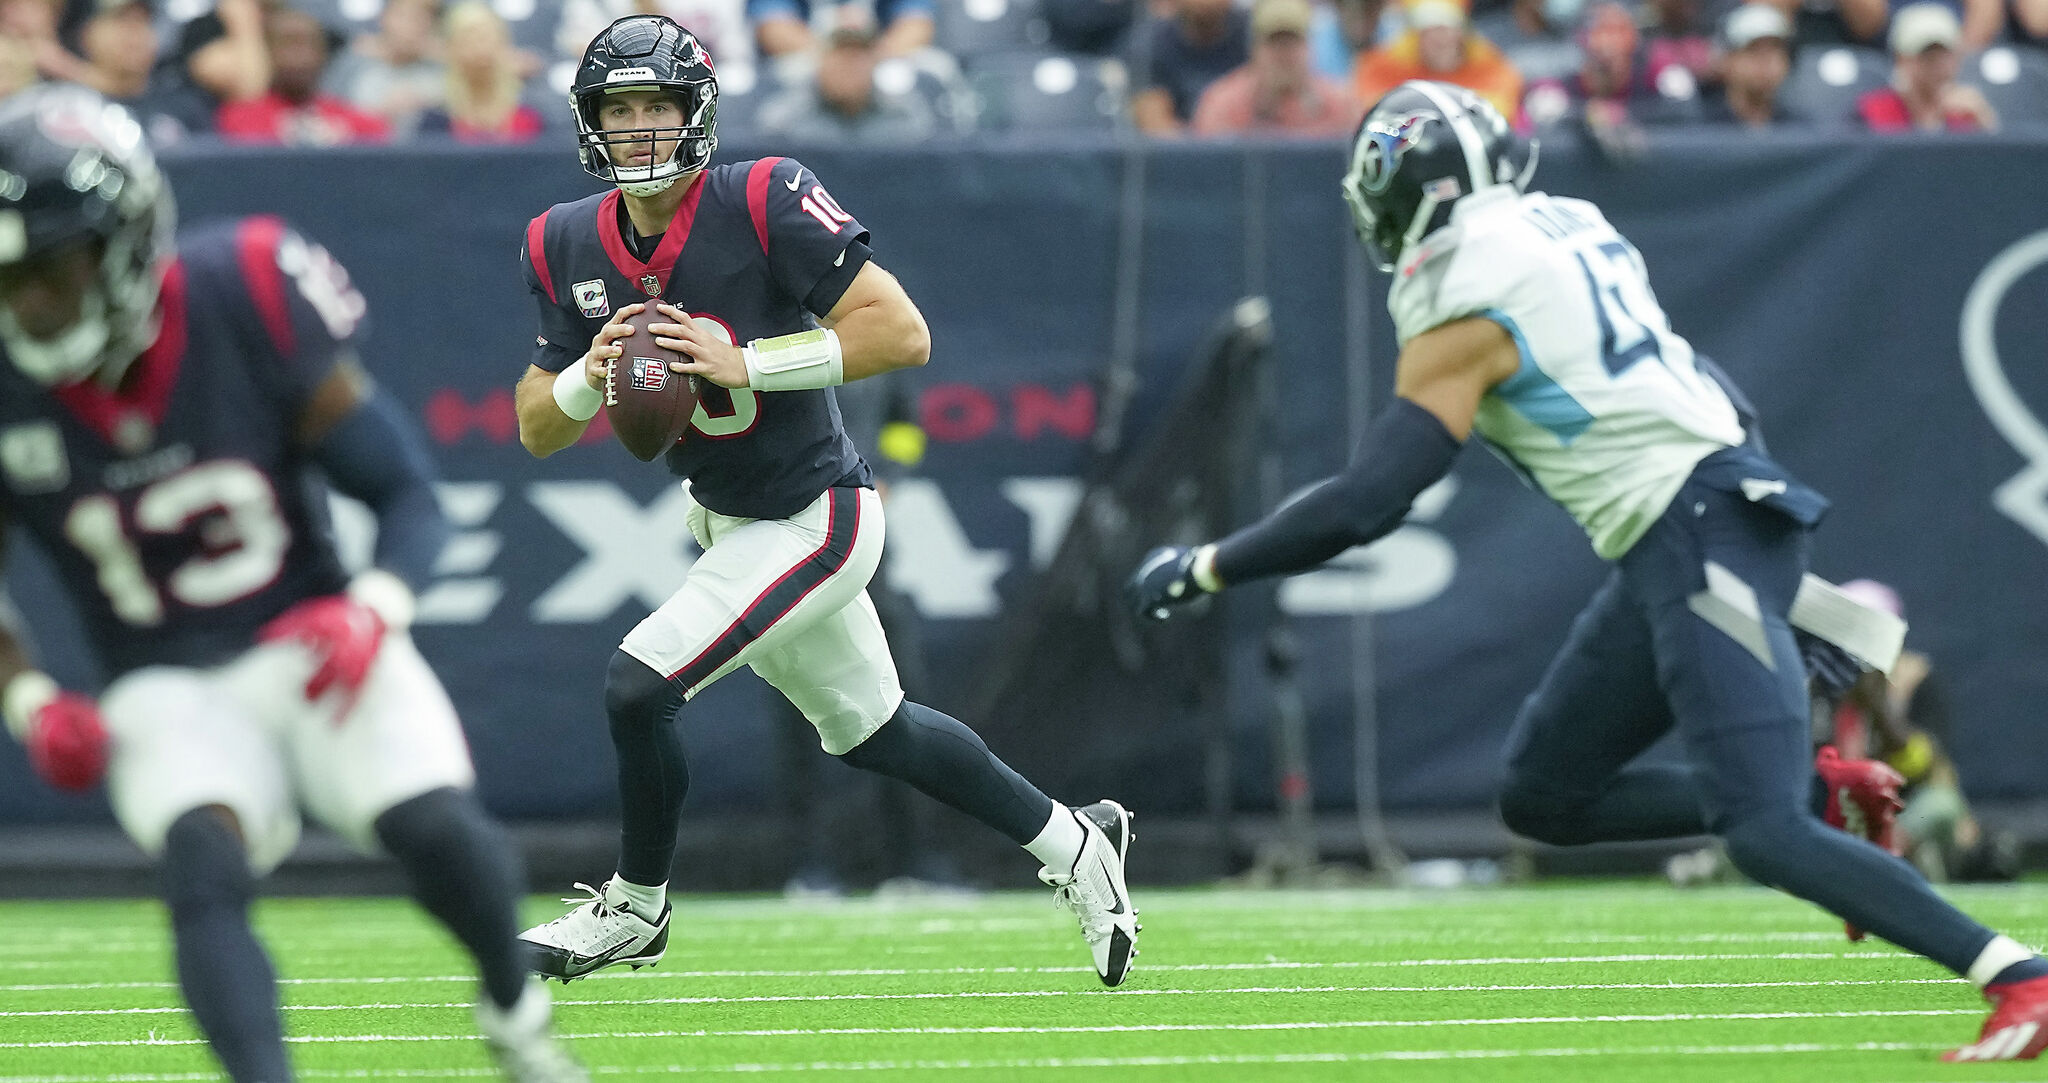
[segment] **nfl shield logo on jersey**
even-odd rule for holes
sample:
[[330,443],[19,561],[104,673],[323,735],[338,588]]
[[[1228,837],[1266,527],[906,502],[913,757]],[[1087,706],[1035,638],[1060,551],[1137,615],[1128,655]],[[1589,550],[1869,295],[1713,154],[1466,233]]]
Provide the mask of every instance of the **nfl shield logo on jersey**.
[[68,458],[57,425],[50,421],[33,421],[12,426],[0,432],[0,464],[13,488],[23,494],[57,492],[69,484]]
[[583,316],[590,318],[604,317],[611,312],[603,280],[590,280],[576,283],[572,286],[575,299]]
[[660,359],[643,357],[633,357],[630,378],[630,385],[634,390],[658,392],[664,389],[668,380],[668,372],[666,362]]

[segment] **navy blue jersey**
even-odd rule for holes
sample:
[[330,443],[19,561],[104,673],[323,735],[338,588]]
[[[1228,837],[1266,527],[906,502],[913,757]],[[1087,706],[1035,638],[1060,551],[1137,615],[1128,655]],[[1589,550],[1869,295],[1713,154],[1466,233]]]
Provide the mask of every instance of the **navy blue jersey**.
[[0,361],[0,510],[8,524],[27,531],[48,554],[110,676],[151,664],[211,665],[246,650],[260,626],[300,600],[343,590],[346,581],[327,530],[324,487],[307,475],[308,456],[293,440],[306,402],[341,357],[363,311],[361,299],[333,259],[273,218],[249,218],[208,227],[183,237],[163,283],[158,341],[134,362],[117,393],[91,383],[52,390],[32,383],[9,362]]
[[[835,305],[868,256],[867,231],[824,190],[817,177],[793,158],[767,158],[709,168],[685,197],[659,243],[644,259],[636,253],[618,190],[553,207],[530,223],[522,256],[526,279],[538,302],[541,321],[532,365],[558,372],[578,360],[615,310],[656,297],[696,317],[699,324],[737,344],[807,330]],[[771,520],[795,515],[831,486],[871,484],[871,474],[844,431],[831,389],[762,393],[699,382],[700,401],[690,431],[666,456],[671,471],[691,481],[693,497],[712,511],[739,517]]]

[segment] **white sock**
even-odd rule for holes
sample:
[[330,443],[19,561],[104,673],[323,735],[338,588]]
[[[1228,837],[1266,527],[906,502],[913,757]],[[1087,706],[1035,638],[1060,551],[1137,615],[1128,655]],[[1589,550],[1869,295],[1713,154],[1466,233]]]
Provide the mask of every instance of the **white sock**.
[[1023,848],[1044,865],[1062,875],[1072,869],[1078,857],[1087,836],[1076,816],[1067,806],[1054,801],[1046,826]]
[[665,903],[667,883],[653,886],[640,885],[615,875],[612,884],[634,914],[651,923],[658,921]]
[[2034,958],[2035,953],[2004,935],[1997,935],[1985,946],[1966,972],[1966,977],[1981,989],[1995,979],[2006,967]]

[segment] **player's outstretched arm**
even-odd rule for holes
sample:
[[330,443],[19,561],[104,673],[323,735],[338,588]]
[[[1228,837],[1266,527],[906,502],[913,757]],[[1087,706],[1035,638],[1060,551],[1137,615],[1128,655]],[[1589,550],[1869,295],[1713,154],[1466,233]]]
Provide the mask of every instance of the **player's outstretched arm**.
[[1486,392],[1515,373],[1520,363],[1519,351],[1503,327],[1489,319],[1471,318],[1451,322],[1410,339],[1397,364],[1396,400],[1366,431],[1349,467],[1257,523],[1208,546],[1158,548],[1148,555],[1126,587],[1129,602],[1141,615],[1164,620],[1172,607],[1230,584],[1309,570],[1355,546],[1372,542],[1398,526],[1415,497],[1449,471]]

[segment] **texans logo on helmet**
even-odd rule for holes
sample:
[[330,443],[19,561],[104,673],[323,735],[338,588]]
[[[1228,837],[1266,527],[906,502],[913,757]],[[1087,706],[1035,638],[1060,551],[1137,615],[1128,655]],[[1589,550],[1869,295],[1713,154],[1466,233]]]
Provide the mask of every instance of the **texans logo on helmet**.
[[1398,169],[1402,154],[1418,141],[1421,127],[1432,118],[1419,115],[1411,115],[1391,123],[1376,124],[1367,130],[1372,139],[1362,150],[1360,165],[1361,182],[1367,190],[1376,193],[1385,191]]
[[668,380],[668,371],[666,362],[660,359],[643,357],[633,357],[629,384],[636,390],[658,392],[664,389]]
[[698,40],[692,37],[688,39],[688,46],[692,52],[690,58],[693,63],[700,64],[708,71],[715,72],[711,57]]

